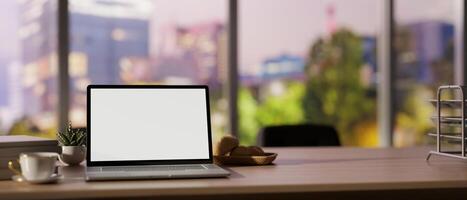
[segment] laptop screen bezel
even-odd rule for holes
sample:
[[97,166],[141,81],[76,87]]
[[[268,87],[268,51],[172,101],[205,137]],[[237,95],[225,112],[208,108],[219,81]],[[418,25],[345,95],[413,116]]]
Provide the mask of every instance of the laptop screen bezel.
[[[117,166],[140,165],[159,165],[182,164],[202,164],[213,163],[212,141],[211,126],[210,113],[209,94],[209,90],[207,85],[88,85],[87,88],[87,139],[86,146],[87,144],[86,161],[86,166]],[[92,143],[91,136],[91,90],[95,89],[204,89],[206,97],[206,105],[208,138],[209,152],[209,159],[187,159],[165,160],[126,160],[104,161],[91,161],[91,150],[92,152],[91,143]]]

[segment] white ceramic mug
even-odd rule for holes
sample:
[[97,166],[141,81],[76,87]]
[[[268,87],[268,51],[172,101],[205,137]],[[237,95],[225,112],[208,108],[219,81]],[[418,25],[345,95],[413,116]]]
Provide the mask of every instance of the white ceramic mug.
[[18,161],[20,165],[21,172],[14,168],[13,160],[8,163],[8,168],[18,175],[22,175],[26,180],[31,181],[45,180],[51,177],[55,173],[56,162],[58,158],[58,154],[50,152],[33,152],[29,153],[21,153]]

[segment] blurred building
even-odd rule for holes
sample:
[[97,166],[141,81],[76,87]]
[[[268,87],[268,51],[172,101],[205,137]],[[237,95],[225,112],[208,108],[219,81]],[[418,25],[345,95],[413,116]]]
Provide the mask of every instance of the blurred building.
[[398,79],[405,83],[410,82],[416,82],[426,84],[431,84],[435,79],[439,75],[433,72],[435,71],[443,70],[437,68],[436,63],[445,60],[452,61],[452,57],[453,47],[454,29],[453,25],[448,23],[435,21],[429,21],[425,22],[419,22],[398,27],[396,45],[398,67],[396,75]]
[[[9,85],[7,81],[8,77],[8,63],[7,59],[3,59],[0,55],[0,97],[7,97],[8,91],[8,85]],[[0,98],[0,108],[8,105],[9,103],[7,98]]]
[[0,67],[4,67],[4,72],[7,72],[4,75],[5,79],[0,79],[0,82],[5,85],[6,90],[2,91],[3,102],[7,102],[0,106],[0,136],[2,133],[8,133],[9,130],[14,123],[21,118],[25,118],[24,117],[23,111],[25,107],[23,96],[24,93],[22,83],[22,78],[21,74],[22,70],[22,66],[17,61],[13,61],[8,64],[4,65],[0,65]]
[[176,80],[187,83],[196,83],[207,84],[213,88],[220,87],[222,83],[226,81],[227,60],[225,55],[227,50],[227,40],[225,26],[221,23],[215,22],[207,23],[190,26],[169,25],[161,33],[162,41],[157,48],[158,52],[156,58],[154,75],[156,80],[165,80],[169,79]]
[[71,78],[76,79],[83,76],[88,78],[90,82],[97,84],[117,84],[121,83],[120,76],[121,64],[125,58],[149,59],[149,15],[148,11],[144,16],[145,9],[141,8],[146,1],[98,1],[96,0],[83,2],[79,1],[71,1],[70,12],[71,54],[70,71]]
[[[397,28],[395,45],[396,55],[395,87],[396,91],[394,95],[397,103],[395,109],[401,112],[412,112],[404,108],[405,102],[409,102],[410,98],[414,95],[418,95],[426,90],[430,93],[435,90],[439,85],[446,84],[453,84],[454,70],[453,72],[454,52],[454,45],[453,41],[454,35],[454,28],[452,24],[438,21],[426,21],[398,26]],[[405,138],[405,142],[414,140]],[[413,136],[413,134],[405,134],[408,136]]]
[[133,83],[146,80],[150,65],[149,62],[149,25],[151,4],[147,1],[114,0],[110,1],[93,0],[87,1],[70,1],[70,44],[69,71],[71,83],[71,103],[70,118],[75,124],[84,125],[86,116],[85,110],[86,102],[86,87],[90,84],[120,84]]
[[364,79],[368,84],[370,88],[376,89],[377,81],[377,40],[375,36],[362,36],[361,38],[362,42],[363,54],[363,59],[364,65],[363,67],[364,73],[362,73],[362,79]]
[[56,1],[39,0],[37,1],[19,1],[20,19],[19,35],[21,51],[20,59],[22,65],[21,72],[22,76],[21,85],[24,99],[23,106],[24,115],[34,119],[39,127],[44,128],[51,125],[50,121],[55,120],[54,114],[57,103],[57,71],[56,58],[57,34]]
[[[91,0],[89,1],[70,1],[70,47],[69,68],[72,98],[71,97],[72,115],[76,107],[85,108],[85,88],[89,83],[104,84],[122,84],[121,72],[132,71],[127,67],[129,62],[137,61],[138,66],[144,65],[149,66],[149,10],[148,1],[111,0]],[[25,101],[25,115],[41,118],[45,116],[55,117],[55,111],[57,103],[57,73],[58,69],[56,52],[57,44],[57,22],[56,17],[57,1],[44,0],[36,1],[20,1],[20,12],[21,20],[20,24],[21,56],[23,78],[22,83]]]
[[265,59],[261,65],[261,72],[260,76],[263,81],[266,81],[276,79],[285,79],[283,78],[298,80],[303,80],[305,75],[304,72],[305,61],[302,57],[286,54],[282,54],[275,57]]

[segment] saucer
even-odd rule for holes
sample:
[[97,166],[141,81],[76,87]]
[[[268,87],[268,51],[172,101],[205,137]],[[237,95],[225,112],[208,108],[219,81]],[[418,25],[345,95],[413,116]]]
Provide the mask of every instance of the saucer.
[[26,180],[23,176],[19,175],[16,175],[12,176],[12,180],[16,182],[24,182],[34,184],[39,184],[52,183],[56,182],[64,176],[57,174],[52,174],[49,178],[45,179],[35,180]]

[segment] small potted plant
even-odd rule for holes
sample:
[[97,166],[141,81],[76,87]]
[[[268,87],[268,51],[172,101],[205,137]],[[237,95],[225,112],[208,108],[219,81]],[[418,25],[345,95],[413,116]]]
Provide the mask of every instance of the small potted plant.
[[58,131],[57,137],[59,144],[62,148],[62,152],[59,157],[60,161],[71,166],[75,165],[79,165],[85,158],[86,154],[86,146],[85,148],[86,140],[86,128],[73,128],[71,122],[70,122],[67,129],[63,132]]

